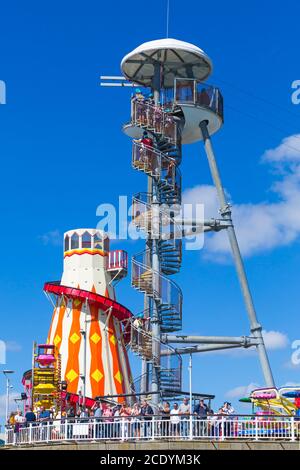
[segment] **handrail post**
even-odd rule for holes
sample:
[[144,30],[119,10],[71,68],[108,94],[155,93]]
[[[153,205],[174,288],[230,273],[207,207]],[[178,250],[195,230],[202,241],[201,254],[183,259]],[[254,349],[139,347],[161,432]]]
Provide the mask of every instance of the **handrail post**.
[[151,432],[151,440],[154,440],[155,438],[155,419],[153,416],[151,422],[152,427]]
[[29,423],[29,442],[31,445],[32,441],[32,423]]
[[[190,428],[189,431],[189,439],[192,440],[193,438],[193,416],[190,412],[189,421]],[[191,407],[191,404],[190,405]]]
[[223,415],[221,418],[221,440],[224,441],[225,439],[225,428],[224,424],[226,423],[224,423],[225,419]]
[[255,424],[255,439],[257,442],[258,438],[258,418],[259,417],[255,416],[255,422],[254,420]]
[[125,418],[123,417],[121,421],[121,441],[123,442],[125,439]]
[[295,421],[293,416],[291,419],[291,441],[295,441]]

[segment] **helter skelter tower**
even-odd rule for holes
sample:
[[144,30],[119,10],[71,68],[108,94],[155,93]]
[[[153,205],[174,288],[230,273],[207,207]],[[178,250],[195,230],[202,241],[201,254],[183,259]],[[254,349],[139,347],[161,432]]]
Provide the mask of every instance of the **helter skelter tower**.
[[[142,389],[153,391],[152,401],[158,403],[158,393],[169,388],[179,389],[181,382],[176,375],[176,368],[163,363],[172,356],[178,356],[177,373],[180,368],[180,354],[239,347],[256,347],[267,386],[275,386],[262,334],[262,326],[258,321],[252,299],[231,216],[231,209],[225,195],[212,146],[210,136],[219,130],[223,123],[223,99],[219,90],[204,83],[212,71],[212,63],[209,57],[199,48],[191,44],[173,39],[163,39],[145,43],[126,55],[121,62],[122,73],[129,82],[152,90],[153,98],[145,99],[138,93],[131,100],[131,121],[123,127],[124,132],[133,139],[132,167],[148,176],[147,191],[133,196],[133,222],[147,233],[146,249],[132,258],[132,286],[144,294],[144,318],[149,326],[152,349],[150,356],[147,347],[136,348],[143,358],[143,368],[145,379]],[[182,329],[182,294],[180,288],[170,279],[171,275],[179,272],[182,258],[182,242],[177,233],[190,234],[189,224],[197,231],[213,231],[226,230],[228,235],[235,265],[250,324],[250,335],[238,337],[195,336],[171,335],[171,333]],[[179,168],[182,156],[182,145],[203,141],[213,181],[215,185],[220,205],[220,218],[201,221],[189,221],[178,227],[176,205],[181,203],[181,176]],[[153,143],[143,141],[142,137],[145,130]],[[184,342],[189,347],[179,348],[173,345]],[[151,376],[151,385],[145,382]],[[167,231],[170,237],[164,237]]]
[[[132,378],[128,360],[123,328],[124,321],[130,321],[132,314],[128,309],[116,301],[113,282],[122,279],[127,273],[127,253],[122,250],[109,251],[109,236],[97,229],[77,229],[66,232],[64,236],[64,268],[61,281],[45,283],[44,290],[51,299],[54,306],[53,314],[48,336],[47,343],[55,346],[56,350],[60,355],[61,367],[61,380],[67,382],[67,393],[78,395],[81,391],[83,398],[93,398],[100,396],[130,394],[132,390]],[[116,401],[124,401],[121,395]]]

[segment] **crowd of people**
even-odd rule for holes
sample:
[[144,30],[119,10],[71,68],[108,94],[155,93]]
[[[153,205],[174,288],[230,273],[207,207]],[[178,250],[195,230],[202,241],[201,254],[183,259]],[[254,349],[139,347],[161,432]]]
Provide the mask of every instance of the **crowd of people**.
[[[87,432],[89,437],[102,438],[119,438],[123,432],[124,437],[148,437],[152,432],[151,424],[154,417],[158,420],[161,434],[173,436],[187,437],[189,432],[189,421],[192,414],[196,434],[203,433],[204,426],[212,428],[215,436],[222,417],[234,414],[234,410],[230,403],[226,402],[215,414],[202,399],[191,409],[188,398],[184,398],[180,404],[175,402],[171,404],[167,401],[160,405],[156,414],[153,407],[147,400],[137,402],[130,406],[126,404],[113,404],[97,402],[89,409],[78,402],[75,406],[69,403],[64,411],[57,411],[53,408],[48,411],[42,406],[35,410],[28,409],[24,416],[21,410],[11,414],[8,425],[17,435],[21,429],[31,426],[46,430],[44,425],[49,424],[53,427],[52,431],[59,433],[62,426],[66,426],[67,438],[74,438],[74,424],[88,424]],[[79,433],[83,433],[82,429]]]

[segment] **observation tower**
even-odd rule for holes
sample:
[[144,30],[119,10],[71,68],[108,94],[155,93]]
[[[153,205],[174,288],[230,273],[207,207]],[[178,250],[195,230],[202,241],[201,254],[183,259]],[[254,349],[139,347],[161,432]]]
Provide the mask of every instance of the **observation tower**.
[[[145,250],[132,258],[131,282],[133,287],[144,295],[144,308],[141,326],[131,346],[142,358],[141,391],[153,393],[152,400],[157,406],[160,395],[169,396],[181,391],[181,355],[222,349],[252,346],[256,348],[267,387],[275,386],[262,334],[262,327],[257,318],[231,215],[231,208],[226,198],[211,141],[211,136],[223,126],[223,99],[219,89],[205,83],[212,72],[212,61],[205,52],[193,44],[169,38],[144,43],[125,56],[121,63],[121,70],[129,85],[140,87],[131,99],[131,117],[123,127],[125,134],[132,139],[132,167],[146,176],[144,191],[134,195],[132,220],[138,228],[145,231],[147,235]],[[237,337],[221,336],[191,336],[174,334],[182,329],[182,314],[183,296],[180,288],[170,277],[180,271],[182,260],[182,239],[190,233],[226,230],[250,325],[249,335]],[[181,201],[181,179],[180,164],[183,157],[183,145],[198,142],[203,142],[211,174],[217,193],[220,206],[220,219],[178,221]],[[185,347],[177,347],[181,342]]]

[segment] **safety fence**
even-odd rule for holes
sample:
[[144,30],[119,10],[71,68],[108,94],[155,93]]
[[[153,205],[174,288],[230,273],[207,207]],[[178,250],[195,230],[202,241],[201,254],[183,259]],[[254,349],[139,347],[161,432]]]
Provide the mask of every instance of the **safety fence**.
[[153,416],[139,417],[89,418],[79,419],[73,418],[37,423],[31,423],[19,428],[10,427],[6,428],[6,445],[18,445],[38,443],[47,443],[63,441],[111,441],[166,440],[170,439],[183,440],[240,440],[245,439],[253,441],[264,440],[277,440],[292,441],[299,440],[300,434],[300,422],[294,417],[273,417],[269,418],[236,416],[213,416],[206,419],[199,419],[193,415],[184,417],[173,415],[164,417]]

